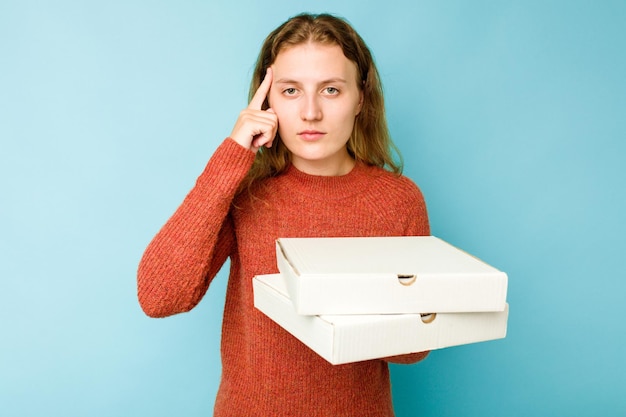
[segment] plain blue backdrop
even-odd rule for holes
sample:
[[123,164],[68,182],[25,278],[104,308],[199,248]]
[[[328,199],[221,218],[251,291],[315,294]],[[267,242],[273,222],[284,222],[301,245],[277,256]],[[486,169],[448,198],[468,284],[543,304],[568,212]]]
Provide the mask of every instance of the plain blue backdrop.
[[251,70],[263,37],[284,20],[300,11],[331,12],[348,18],[373,50],[384,82],[391,132],[405,159],[405,173],[421,186],[427,200],[433,233],[509,273],[510,332],[504,340],[439,350],[421,364],[391,367],[397,416],[626,416],[625,306],[626,198],[626,2],[622,1],[308,1],[46,1],[2,0],[0,7],[0,410],[1,416],[210,416],[220,375],[219,340],[226,276],[223,270],[200,305],[188,314],[157,320],[145,317],[136,302],[135,269],[145,246],[182,200],[217,145],[227,136],[246,99]]

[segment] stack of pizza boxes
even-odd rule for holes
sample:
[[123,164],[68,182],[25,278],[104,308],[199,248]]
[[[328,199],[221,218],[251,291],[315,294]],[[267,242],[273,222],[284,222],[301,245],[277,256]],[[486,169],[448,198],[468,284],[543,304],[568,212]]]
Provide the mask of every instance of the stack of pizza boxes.
[[279,274],[257,276],[253,280],[254,306],[332,364],[340,364],[399,355],[503,338],[506,334],[508,314],[507,293],[507,275],[473,256],[434,236],[406,237],[283,238],[275,241]]

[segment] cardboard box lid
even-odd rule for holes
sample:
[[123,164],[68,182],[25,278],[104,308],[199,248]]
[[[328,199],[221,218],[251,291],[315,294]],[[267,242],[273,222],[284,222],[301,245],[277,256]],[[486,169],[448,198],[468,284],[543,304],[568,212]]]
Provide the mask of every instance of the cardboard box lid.
[[254,303],[258,309],[306,345],[332,364],[339,364],[386,357],[504,338],[507,330],[508,304],[502,312],[470,313],[442,313],[429,316],[430,321],[419,314],[365,315],[335,315],[309,316],[297,314],[288,294],[284,276],[278,274],[258,276],[253,279]]
[[289,293],[299,314],[373,314],[502,311],[505,307],[508,278],[506,274],[465,252],[434,236],[404,236],[398,237],[281,238],[276,241],[278,270],[287,277]]

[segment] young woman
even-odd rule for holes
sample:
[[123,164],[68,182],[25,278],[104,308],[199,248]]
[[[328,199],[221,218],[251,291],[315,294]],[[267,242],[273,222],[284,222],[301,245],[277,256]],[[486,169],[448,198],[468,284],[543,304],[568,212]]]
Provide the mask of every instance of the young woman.
[[269,35],[262,48],[254,71],[249,106],[241,112],[231,133],[217,149],[184,201],[147,247],[138,269],[138,299],[148,316],[162,317],[191,310],[202,298],[220,267],[230,257],[230,270],[222,329],[222,378],[215,405],[215,416],[334,416],[393,416],[388,362],[413,363],[425,358],[426,352],[335,366],[331,365],[253,307],[252,278],[256,275],[277,273],[275,240],[280,237],[378,236],[429,235],[429,225],[423,196],[415,184],[401,174],[391,155],[380,80],[370,52],[361,38],[346,21],[332,16],[302,14],[288,20]]

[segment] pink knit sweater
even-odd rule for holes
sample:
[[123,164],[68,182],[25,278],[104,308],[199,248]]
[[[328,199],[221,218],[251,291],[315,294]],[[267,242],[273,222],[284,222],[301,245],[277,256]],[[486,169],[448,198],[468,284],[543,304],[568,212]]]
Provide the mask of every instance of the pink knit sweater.
[[252,199],[247,190],[235,197],[236,189],[252,165],[254,154],[227,138],[218,148],[184,201],[147,247],[138,268],[138,298],[145,313],[153,317],[163,317],[191,310],[202,298],[214,277],[229,256],[231,261],[222,330],[222,378],[215,405],[215,416],[273,417],[290,416],[305,417],[376,416],[393,417],[388,361],[410,363],[423,359],[427,352],[336,366],[331,365],[253,307],[252,279],[255,275],[277,273],[275,240],[279,237],[372,236],[429,235],[429,226],[424,200],[417,186],[407,178],[359,163],[347,175],[336,177],[312,176],[299,171],[292,166],[283,175],[265,180],[255,189]]

